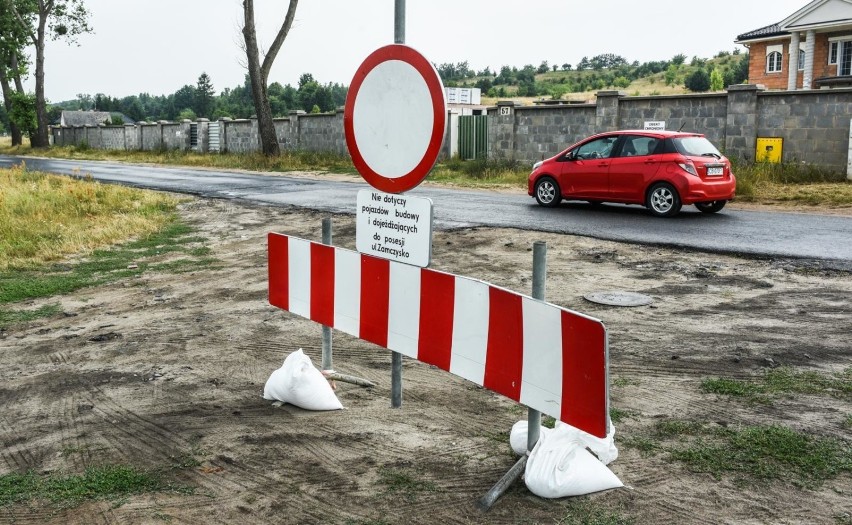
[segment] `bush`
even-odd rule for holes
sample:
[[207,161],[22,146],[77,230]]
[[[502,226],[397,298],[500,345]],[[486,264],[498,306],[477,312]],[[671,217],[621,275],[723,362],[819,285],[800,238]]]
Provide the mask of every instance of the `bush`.
[[708,91],[711,85],[710,81],[710,77],[704,69],[699,68],[685,78],[685,87],[694,92],[699,92]]

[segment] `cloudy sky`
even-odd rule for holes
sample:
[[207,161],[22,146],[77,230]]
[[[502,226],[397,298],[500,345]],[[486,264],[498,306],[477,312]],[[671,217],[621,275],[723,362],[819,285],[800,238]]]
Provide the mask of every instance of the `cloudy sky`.
[[[468,61],[471,68],[499,70],[502,65],[576,64],[582,58],[610,52],[639,62],[668,59],[679,53],[708,59],[721,50],[733,51],[736,35],[782,20],[809,2],[802,0],[599,0],[580,2],[565,0],[406,0],[406,43],[420,51],[435,64]],[[202,72],[209,74],[217,91],[241,84],[245,74],[241,46],[242,2],[238,0],[86,0],[95,34],[81,36],[78,47],[50,41],[46,53],[46,97],[55,102],[73,99],[79,93],[102,93],[119,97],[145,92],[155,95],[172,93],[185,84],[194,84]],[[394,42],[394,0],[301,0],[293,27],[271,71],[270,81],[296,85],[301,74],[309,71],[320,83],[335,82],[348,85],[359,64],[374,49]],[[286,13],[287,0],[254,0],[260,41],[270,44]]]

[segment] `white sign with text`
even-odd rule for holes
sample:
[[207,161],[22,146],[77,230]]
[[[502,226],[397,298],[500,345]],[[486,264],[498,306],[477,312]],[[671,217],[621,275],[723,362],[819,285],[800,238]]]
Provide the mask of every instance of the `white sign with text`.
[[433,205],[431,199],[400,194],[391,194],[373,190],[359,190],[357,197],[356,226],[356,248],[361,253],[421,267],[428,267],[431,261]]
[[655,130],[662,131],[666,129],[666,121],[644,121],[644,125],[643,130]]

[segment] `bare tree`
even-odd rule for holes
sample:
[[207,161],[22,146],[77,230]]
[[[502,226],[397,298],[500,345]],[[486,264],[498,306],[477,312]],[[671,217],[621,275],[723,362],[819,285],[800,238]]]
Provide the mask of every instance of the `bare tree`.
[[76,35],[91,31],[88,25],[89,13],[82,0],[31,0],[34,9],[25,12],[12,0],[0,0],[0,7],[12,14],[27,33],[28,38],[36,50],[35,72],[36,82],[36,99],[37,131],[32,142],[32,147],[48,147],[48,121],[46,103],[44,92],[44,73],[46,36],[50,35],[53,39],[64,38],[74,43]]
[[278,155],[280,151],[273,123],[272,114],[268,96],[268,76],[276,56],[288,34],[295,16],[298,0],[289,0],[289,7],[283,23],[272,44],[266,53],[261,64],[254,19],[254,0],[243,0],[245,22],[242,31],[244,37],[249,75],[251,82],[253,100],[258,120],[261,148],[264,155],[271,156]]

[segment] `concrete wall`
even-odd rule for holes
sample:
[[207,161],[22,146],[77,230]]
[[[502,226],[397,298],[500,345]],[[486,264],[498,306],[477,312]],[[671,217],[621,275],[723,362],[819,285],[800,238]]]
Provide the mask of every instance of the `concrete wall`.
[[841,168],[845,171],[848,161],[850,115],[852,115],[852,90],[814,90],[816,91],[778,92],[763,93],[758,97],[756,126],[758,137],[783,137],[783,162],[803,162]]
[[730,157],[754,160],[757,137],[780,137],[784,139],[782,161],[787,162],[802,161],[845,172],[848,164],[849,138],[849,119],[852,114],[852,89],[813,90],[789,92],[765,91],[761,85],[730,86],[727,93],[645,97],[627,97],[624,92],[599,92],[597,105],[568,105],[552,107],[518,106],[508,102],[489,109],[489,158],[531,163],[551,156],[577,141],[591,134],[618,129],[642,129],[645,121],[665,121],[667,129],[701,132]]
[[[842,171],[847,171],[849,144],[849,117],[852,113],[852,88],[787,92],[765,90],[761,85],[730,86],[726,93],[644,97],[627,97],[625,93],[616,91],[599,91],[596,104],[549,106],[520,106],[505,101],[488,110],[488,158],[531,163],[551,156],[573,143],[591,134],[618,129],[641,129],[646,121],[665,121],[667,129],[702,132],[730,157],[754,160],[756,139],[760,137],[779,137],[784,139],[782,160],[786,162],[807,162]],[[135,126],[122,127],[53,128],[53,143],[60,146],[86,143],[93,148],[137,150],[190,149],[190,122],[178,123],[147,123]],[[310,115],[300,111],[273,121],[281,150],[325,151],[343,155],[348,154],[343,128],[343,111]],[[221,152],[241,153],[259,151],[257,119],[235,120],[221,119]],[[207,122],[199,119],[199,151],[208,151]],[[457,136],[449,130],[441,154],[448,157],[455,148],[446,142]]]

